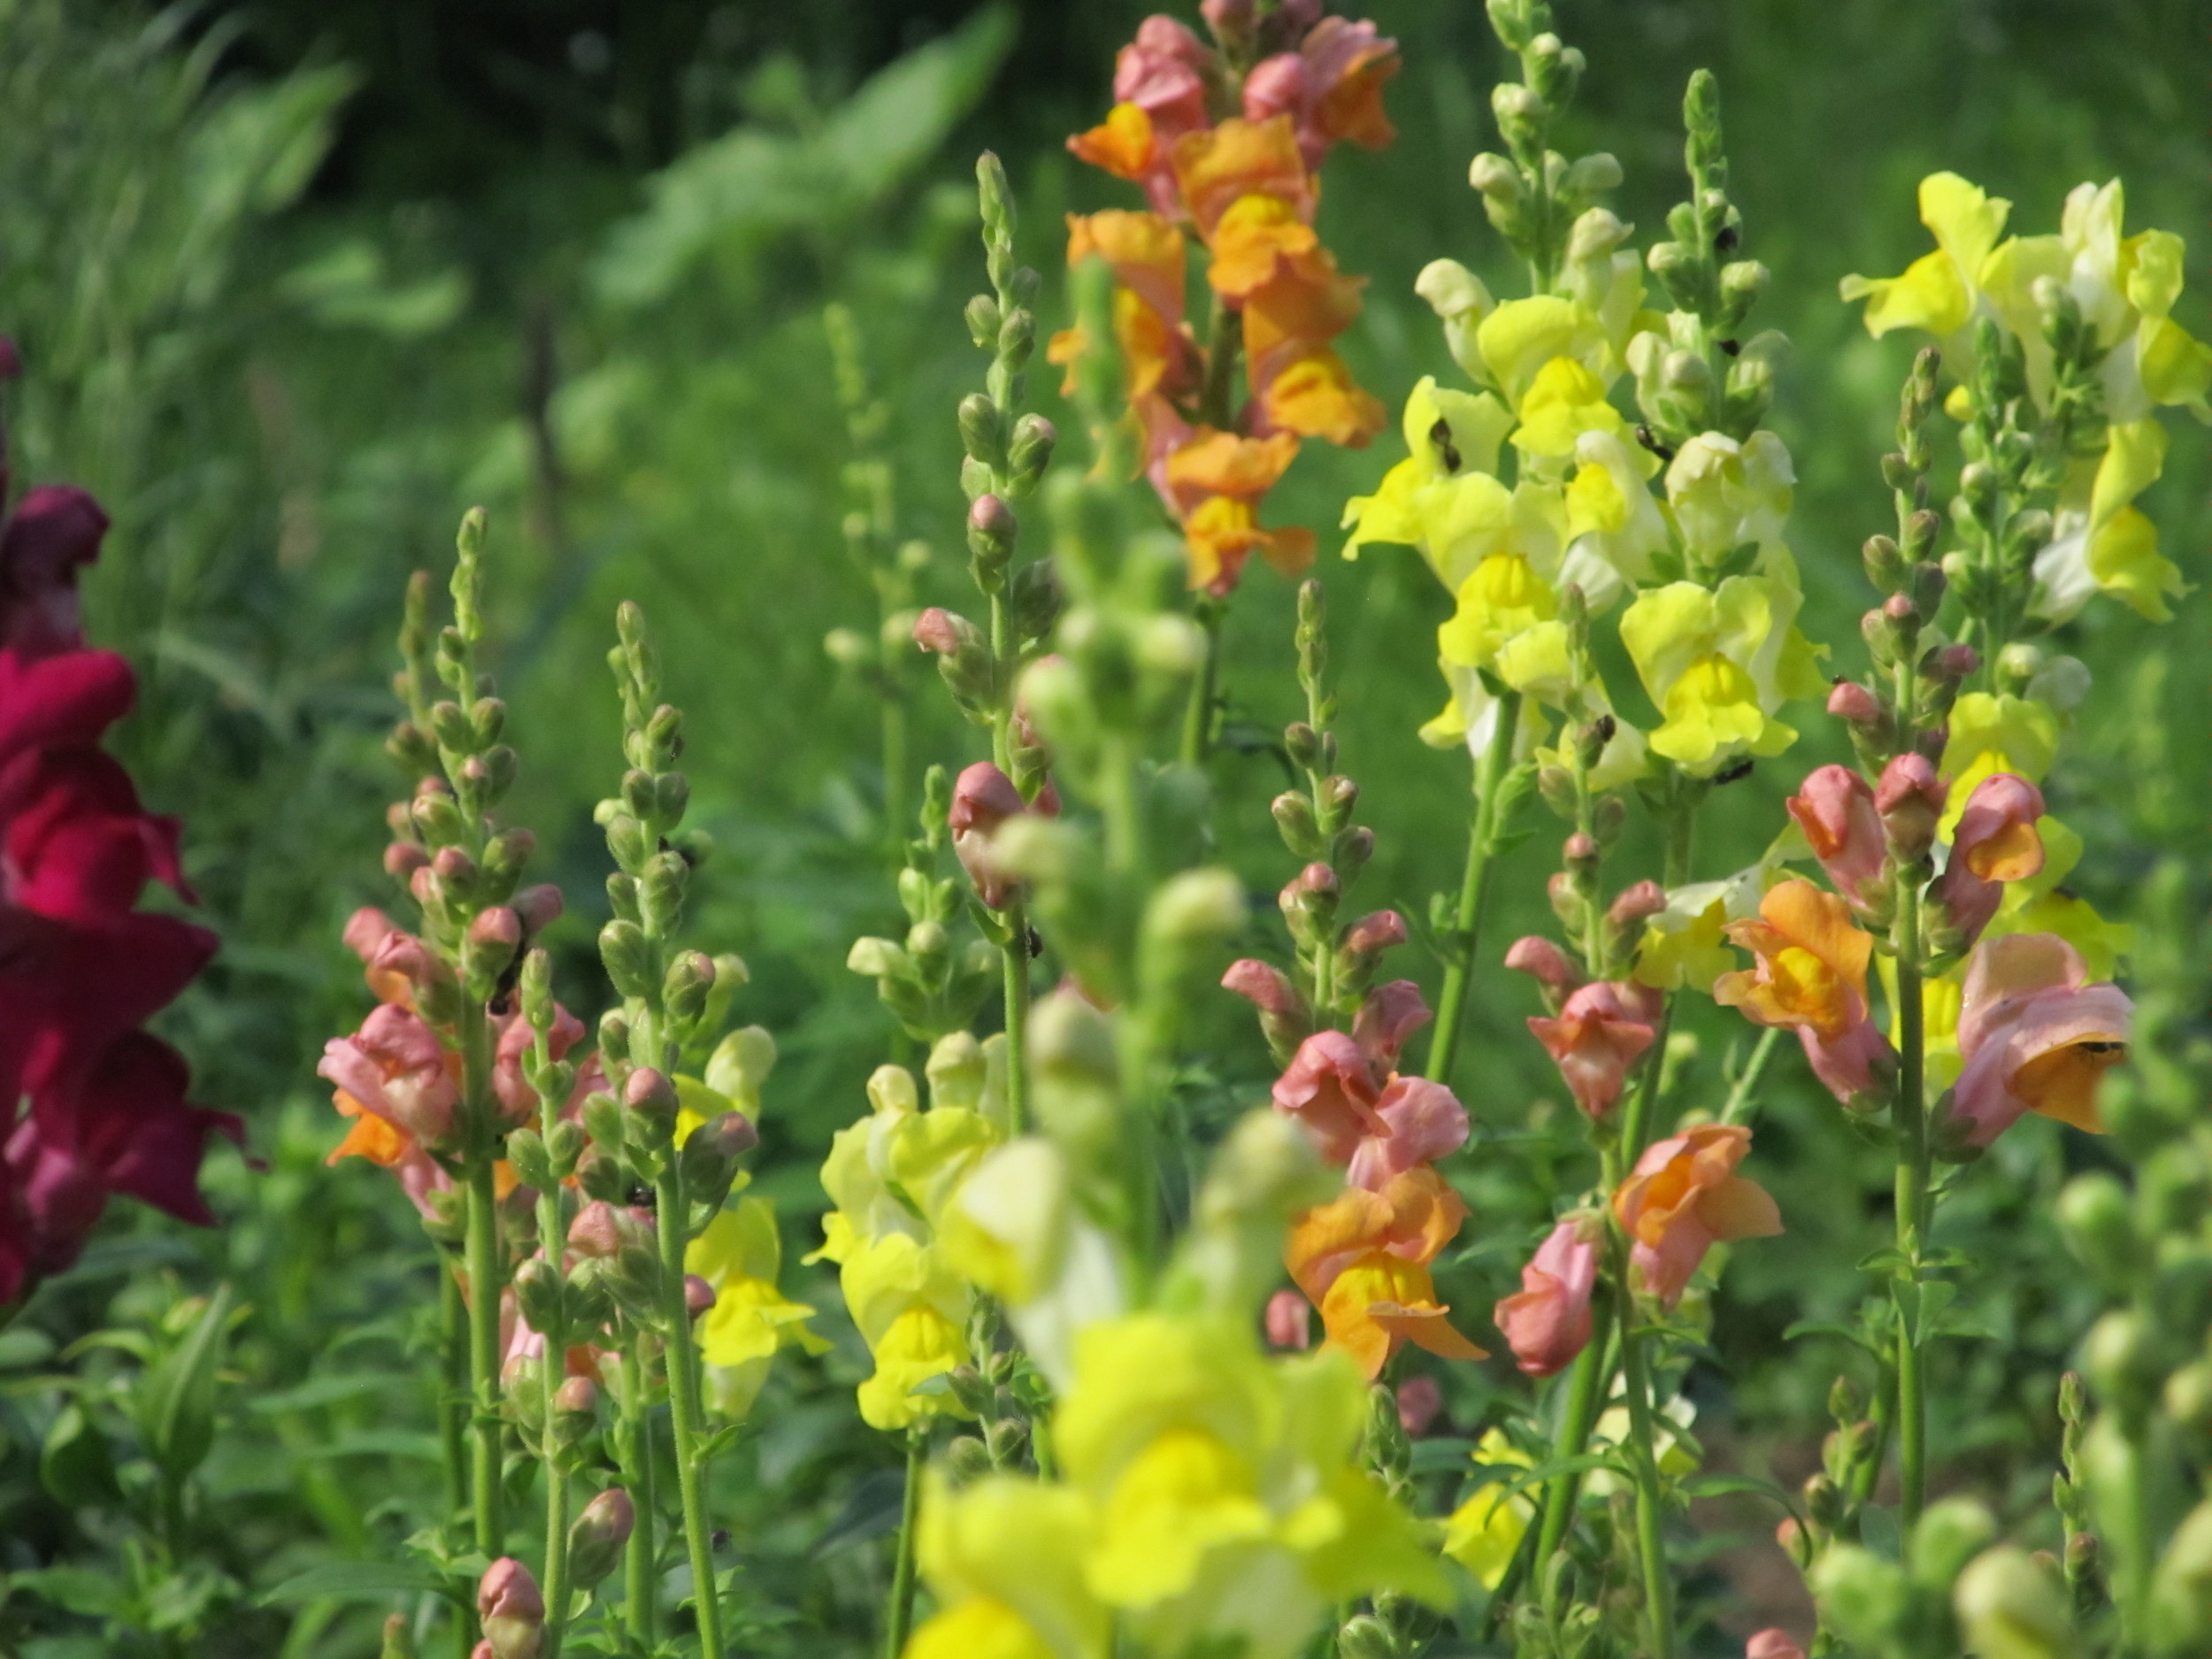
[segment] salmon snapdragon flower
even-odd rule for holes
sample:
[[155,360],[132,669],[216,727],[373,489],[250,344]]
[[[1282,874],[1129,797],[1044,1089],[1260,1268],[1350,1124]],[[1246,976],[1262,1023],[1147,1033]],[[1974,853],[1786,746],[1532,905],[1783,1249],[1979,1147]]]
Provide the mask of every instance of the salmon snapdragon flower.
[[1394,981],[1369,994],[1350,1034],[1333,1030],[1317,1032],[1303,1041],[1271,1092],[1276,1110],[1300,1119],[1324,1160],[1347,1167],[1347,1179],[1354,1186],[1376,1190],[1408,1170],[1447,1155],[1466,1142],[1470,1126],[1465,1110],[1450,1090],[1437,1083],[1397,1073],[1395,1064],[1407,1037],[1432,1017],[1411,981]]
[[1605,1118],[1623,1092],[1628,1070],[1654,1042],[1661,995],[1635,982],[1599,981],[1582,986],[1568,995],[1556,1016],[1530,1016],[1527,1026],[1555,1060],[1581,1110],[1594,1119]]
[[1799,878],[1779,883],[1763,895],[1757,916],[1727,925],[1724,930],[1730,942],[1755,953],[1755,967],[1724,974],[1714,982],[1713,995],[1722,1006],[1739,1007],[1757,1024],[1795,1029],[1816,1077],[1847,1107],[1858,1111],[1878,1109],[1896,1064],[1895,1053],[1870,1017],[1866,982],[1873,937],[1853,925],[1846,901]]
[[2110,983],[2091,984],[2080,953],[2055,934],[2033,933],[1990,938],[1977,948],[1968,966],[1958,1021],[1958,1045],[1964,1064],[1954,1090],[1944,1133],[1964,1148],[1985,1149],[2024,1113],[2033,1111],[2090,1133],[2102,1133],[2095,1094],[2102,1073],[2125,1058],[2133,1008],[2128,996]]
[[1975,787],[1955,825],[1947,864],[1936,893],[1947,919],[1952,949],[1963,949],[1979,937],[2001,906],[2005,883],[2030,879],[2042,870],[2046,856],[2037,825],[2045,813],[2041,792],[2025,779],[2007,772],[1986,775]]
[[[1240,83],[1231,81],[1224,56],[1170,17],[1152,16],[1118,59],[1113,108],[1102,124],[1068,141],[1078,157],[1144,188],[1150,211],[1070,216],[1069,265],[1102,257],[1115,273],[1114,326],[1147,476],[1186,533],[1194,588],[1225,596],[1255,551],[1286,575],[1301,572],[1314,557],[1310,534],[1261,526],[1260,499],[1282,476],[1305,437],[1361,446],[1384,424],[1382,406],[1358,386],[1332,343],[1359,314],[1361,280],[1341,273],[1314,227],[1320,161],[1340,140],[1375,148],[1393,137],[1379,91],[1398,64],[1395,45],[1367,24],[1331,18],[1302,25]],[[1186,237],[1195,237],[1204,250],[1215,324],[1202,345],[1185,319]],[[1080,330],[1067,330],[1050,342],[1048,359],[1071,367],[1086,349]],[[1248,396],[1240,411],[1233,390],[1238,354]]]
[[1632,1240],[1631,1272],[1639,1288],[1671,1310],[1713,1244],[1781,1233],[1783,1226],[1774,1200],[1761,1186],[1733,1172],[1750,1146],[1751,1131],[1738,1125],[1705,1125],[1691,1127],[1649,1148],[1612,1197],[1615,1217]]

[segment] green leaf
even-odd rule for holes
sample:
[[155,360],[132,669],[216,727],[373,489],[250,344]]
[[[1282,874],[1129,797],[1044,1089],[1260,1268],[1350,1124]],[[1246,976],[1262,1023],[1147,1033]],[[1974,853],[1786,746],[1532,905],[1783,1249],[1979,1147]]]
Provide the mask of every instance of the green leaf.
[[392,1373],[365,1372],[348,1375],[329,1375],[312,1379],[292,1388],[260,1395],[248,1403],[248,1409],[258,1414],[272,1415],[310,1409],[370,1396],[403,1394],[416,1386],[416,1379]]
[[232,1292],[227,1284],[219,1287],[186,1338],[153,1364],[139,1386],[139,1410],[150,1452],[173,1479],[182,1479],[204,1461],[212,1443],[218,1373],[232,1306]]
[[336,1561],[311,1568],[264,1592],[257,1599],[260,1605],[272,1606],[326,1599],[365,1600],[426,1593],[440,1594],[457,1601],[465,1600],[465,1585],[425,1563],[404,1561]]
[[54,1341],[42,1332],[28,1325],[0,1331],[0,1371],[24,1369],[42,1363],[54,1354]]
[[1463,1471],[1470,1468],[1475,1443],[1471,1440],[1441,1437],[1413,1441],[1410,1449],[1409,1466],[1413,1473],[1425,1474],[1448,1471]]
[[1794,1517],[1798,1512],[1795,1504],[1785,1490],[1772,1481],[1741,1474],[1712,1473],[1694,1475],[1678,1483],[1676,1489],[1687,1499],[1704,1499],[1740,1494],[1762,1497],[1775,1502]]
[[437,1436],[429,1432],[393,1429],[371,1429],[343,1436],[324,1444],[302,1449],[297,1455],[303,1458],[328,1459],[360,1455],[386,1455],[435,1463],[442,1460],[443,1452]]
[[1862,1330],[1831,1321],[1801,1320],[1789,1325],[1783,1333],[1783,1340],[1789,1341],[1803,1337],[1820,1335],[1837,1337],[1870,1352],[1878,1351]]
[[1551,1460],[1521,1473],[1507,1485],[1503,1496],[1510,1497],[1556,1478],[1604,1468],[1627,1478],[1632,1473],[1623,1458],[1614,1453],[1586,1453],[1574,1457]]
[[105,1436],[79,1402],[72,1401],[57,1414],[40,1450],[40,1483],[58,1502],[73,1509],[120,1499],[111,1451]]

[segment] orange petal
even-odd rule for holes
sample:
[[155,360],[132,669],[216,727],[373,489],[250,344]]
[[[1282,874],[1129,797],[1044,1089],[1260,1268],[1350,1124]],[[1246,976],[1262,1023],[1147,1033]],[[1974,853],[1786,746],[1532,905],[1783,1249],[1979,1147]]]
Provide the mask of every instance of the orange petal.
[[1080,158],[1118,177],[1132,180],[1140,180],[1151,164],[1155,136],[1149,117],[1141,107],[1130,102],[1115,104],[1102,125],[1067,140],[1068,149]]
[[1210,238],[1217,223],[1237,199],[1253,194],[1276,196],[1292,204],[1301,218],[1310,217],[1314,194],[1288,114],[1255,123],[1237,117],[1179,135],[1172,144],[1171,162],[1178,186],[1202,234]]
[[2044,849],[2037,829],[2032,822],[2017,821],[2008,824],[1968,849],[1966,861],[1971,872],[1985,880],[2017,881],[2039,873],[2044,862]]
[[1763,1187],[1746,1178],[1730,1176],[1706,1191],[1696,1203],[1698,1217],[1718,1240],[1725,1241],[1777,1235],[1784,1231],[1777,1203]]
[[2095,1095],[2103,1072],[2126,1059],[2125,1044],[2111,1041],[2070,1044],[2039,1056],[2021,1066],[2012,1080],[2012,1091],[2034,1111],[2090,1133],[2105,1133]]
[[1299,439],[1288,433],[1277,433],[1261,440],[1210,428],[1200,428],[1192,442],[1168,457],[1164,471],[1171,490],[1236,497],[1248,503],[1255,501],[1278,482],[1299,451]]
[[1210,283],[1220,295],[1241,300],[1276,277],[1279,263],[1310,254],[1319,246],[1316,233],[1299,216],[1294,204],[1279,197],[1257,194],[1240,196],[1223,213],[1210,239],[1211,259],[1208,273]]
[[364,1111],[342,1091],[338,1096],[341,1111],[349,1111],[352,1120],[349,1132],[325,1161],[331,1165],[349,1156],[364,1156],[380,1166],[388,1168],[397,1164],[413,1145],[405,1134],[382,1118]]
[[1873,943],[1871,936],[1853,925],[1847,902],[1802,879],[1793,879],[1770,888],[1761,903],[1761,916],[1778,932],[1826,964],[1864,1001],[1867,967]]
[[1368,1317],[1390,1335],[1410,1341],[1433,1354],[1448,1359],[1479,1360],[1487,1357],[1487,1351],[1479,1348],[1448,1321],[1448,1307],[1434,1304],[1408,1307],[1385,1302],[1371,1304]]
[[1386,422],[1386,413],[1380,403],[1354,383],[1348,368],[1333,352],[1324,349],[1298,359],[1274,376],[1260,396],[1267,423],[1303,436],[1320,437],[1344,447],[1363,447]]

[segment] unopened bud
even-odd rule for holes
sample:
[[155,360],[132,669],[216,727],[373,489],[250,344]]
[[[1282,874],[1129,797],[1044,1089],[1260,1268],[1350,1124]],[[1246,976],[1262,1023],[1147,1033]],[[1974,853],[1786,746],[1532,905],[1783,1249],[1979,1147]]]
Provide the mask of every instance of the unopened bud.
[[998,409],[987,394],[978,392],[964,396],[957,409],[957,425],[966,454],[979,464],[1002,472],[1005,470],[1007,457],[1001,440]]
[[1023,415],[1015,426],[1009,452],[1011,487],[1017,495],[1026,495],[1049,464],[1056,443],[1056,431],[1052,422],[1040,415],[1032,413]]
[[540,1588],[526,1566],[510,1556],[494,1562],[479,1582],[478,1608],[480,1629],[495,1659],[536,1659],[542,1647],[545,1609]]
[[624,1106],[631,1117],[633,1139],[641,1131],[647,1146],[664,1148],[672,1136],[679,1107],[679,1094],[665,1075],[654,1067],[637,1067],[631,1072],[624,1089]]
[[1826,706],[1828,712],[1856,726],[1872,728],[1883,723],[1884,711],[1870,689],[1856,681],[1840,680],[1832,687]]
[[603,1580],[619,1562],[634,1526],[635,1512],[626,1491],[614,1486],[601,1492],[582,1508],[568,1532],[570,1576],[576,1586],[588,1589]]
[[713,1286],[701,1275],[687,1273],[684,1282],[684,1302],[687,1315],[695,1321],[715,1305],[717,1294]]
[[972,503],[968,517],[968,546],[979,570],[994,576],[1002,572],[1012,554],[1017,527],[1016,517],[999,496],[986,492]]
[[568,1247],[576,1254],[589,1258],[611,1258],[623,1245],[625,1234],[621,1213],[609,1202],[595,1200],[585,1204],[572,1222],[567,1237]]
[[625,997],[647,997],[655,987],[650,969],[652,948],[642,929],[635,923],[618,918],[604,925],[599,934],[601,956],[616,991]]

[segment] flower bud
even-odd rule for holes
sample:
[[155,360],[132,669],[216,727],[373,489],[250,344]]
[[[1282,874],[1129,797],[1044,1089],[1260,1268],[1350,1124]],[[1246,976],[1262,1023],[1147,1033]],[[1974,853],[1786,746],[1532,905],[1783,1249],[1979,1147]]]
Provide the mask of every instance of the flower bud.
[[553,1404],[556,1411],[575,1415],[591,1415],[596,1410],[599,1392],[596,1385],[588,1377],[572,1376],[565,1379],[556,1390]]
[[478,1612],[484,1638],[496,1659],[536,1659],[542,1647],[545,1609],[540,1589],[526,1566],[510,1556],[494,1562],[479,1582]]
[[986,492],[972,503],[968,517],[967,543],[978,572],[995,580],[1002,575],[1012,555],[1017,527],[1016,517],[999,496]]
[[530,1328],[542,1334],[553,1330],[562,1323],[562,1276],[553,1263],[541,1256],[533,1256],[520,1264],[512,1276],[518,1308]]
[[1409,935],[1403,918],[1397,911],[1386,910],[1371,913],[1353,924],[1343,939],[1341,948],[1345,953],[1362,956],[1377,954],[1405,942]]
[[2056,1217],[2070,1250],[2110,1290],[2124,1289],[2141,1256],[2128,1193],[2115,1175],[2100,1170],[2077,1177],[2063,1188],[2057,1202]]
[[2060,1585],[2025,1552],[2010,1545],[1985,1551],[1958,1576],[1953,1599],[1965,1647],[1982,1659],[2068,1659],[2078,1651],[2066,1601]]
[[1356,1616],[1340,1629],[1336,1644],[1336,1659],[1397,1659],[1401,1647],[1389,1625],[1372,1614],[1363,1613]]
[[429,864],[429,855],[422,847],[412,841],[402,841],[391,843],[385,849],[383,865],[388,874],[403,882],[410,881],[416,872]]
[[686,1274],[683,1286],[684,1302],[687,1313],[691,1319],[695,1320],[711,1309],[716,1302],[717,1294],[712,1285],[702,1276],[695,1274]]
[[589,1589],[605,1578],[618,1564],[634,1526],[634,1508],[626,1490],[612,1486],[595,1495],[578,1514],[568,1532],[569,1569],[572,1580],[578,1587]]
[[1874,795],[1874,803],[1892,854],[1901,865],[1916,863],[1930,851],[1948,792],[1931,761],[1916,752],[1897,757],[1885,769]]
[[615,988],[621,996],[644,998],[654,989],[650,968],[652,951],[650,942],[638,924],[618,918],[609,922],[600,930],[599,943],[602,958]]
[[1311,1306],[1302,1292],[1288,1288],[1277,1290],[1266,1303],[1263,1321],[1268,1342],[1276,1348],[1303,1350],[1310,1346]]
[[634,1141],[642,1135],[641,1145],[655,1148],[665,1148],[672,1136],[679,1103],[677,1091],[664,1074],[653,1067],[638,1067],[631,1072],[624,1089],[624,1104],[630,1119],[628,1133]]
[[965,453],[975,462],[1000,472],[1006,470],[1007,457],[999,430],[999,410],[990,396],[984,392],[974,392],[964,398],[957,408],[957,424]]
[[1973,1557],[1987,1547],[1996,1537],[1996,1524],[1985,1507],[1971,1498],[1948,1497],[1927,1507],[1909,1540],[1909,1551],[1912,1576],[1919,1585],[1939,1591],[1954,1584]]
[[1285,791],[1271,802],[1271,810],[1285,844],[1296,856],[1310,857],[1321,846],[1320,833],[1308,797],[1300,791]]
[[680,1022],[695,1021],[703,1012],[717,974],[713,961],[703,952],[690,951],[677,956],[664,978],[663,996],[670,1018]]
[[1397,1389],[1395,1402],[1399,1424],[1404,1433],[1417,1439],[1425,1433],[1441,1414],[1443,1403],[1440,1388],[1433,1378],[1426,1375],[1417,1375],[1402,1381]]
[[2139,1410],[2147,1404],[2151,1390],[2157,1386],[2155,1337],[2139,1314],[2127,1309],[2108,1311],[2092,1327],[2083,1344],[2083,1368],[2101,1398],[2116,1405],[2125,1414]]
[[411,1623],[408,1615],[400,1612],[388,1616],[384,1624],[382,1643],[379,1659],[419,1659],[419,1650],[413,1638]]
[[1027,495],[1049,464],[1056,443],[1056,431],[1051,421],[1041,415],[1030,413],[1023,415],[1015,426],[1009,454],[1011,491],[1018,495]]
[[979,294],[972,297],[964,311],[964,319],[969,328],[972,342],[979,349],[989,349],[995,343],[1001,325],[1001,311],[995,296],[987,294]]
[[621,1247],[626,1237],[622,1214],[609,1202],[595,1200],[583,1205],[572,1221],[567,1235],[568,1248],[577,1255],[588,1258],[611,1258]]
[[1540,983],[1547,1007],[1555,1014],[1567,997],[1584,983],[1584,975],[1563,949],[1548,938],[1531,935],[1517,940],[1507,951],[1502,963],[1509,970],[1527,973]]
[[1855,726],[1873,726],[1883,719],[1884,712],[1870,690],[1860,683],[1847,680],[1839,681],[1833,686],[1826,706],[1828,712]]

